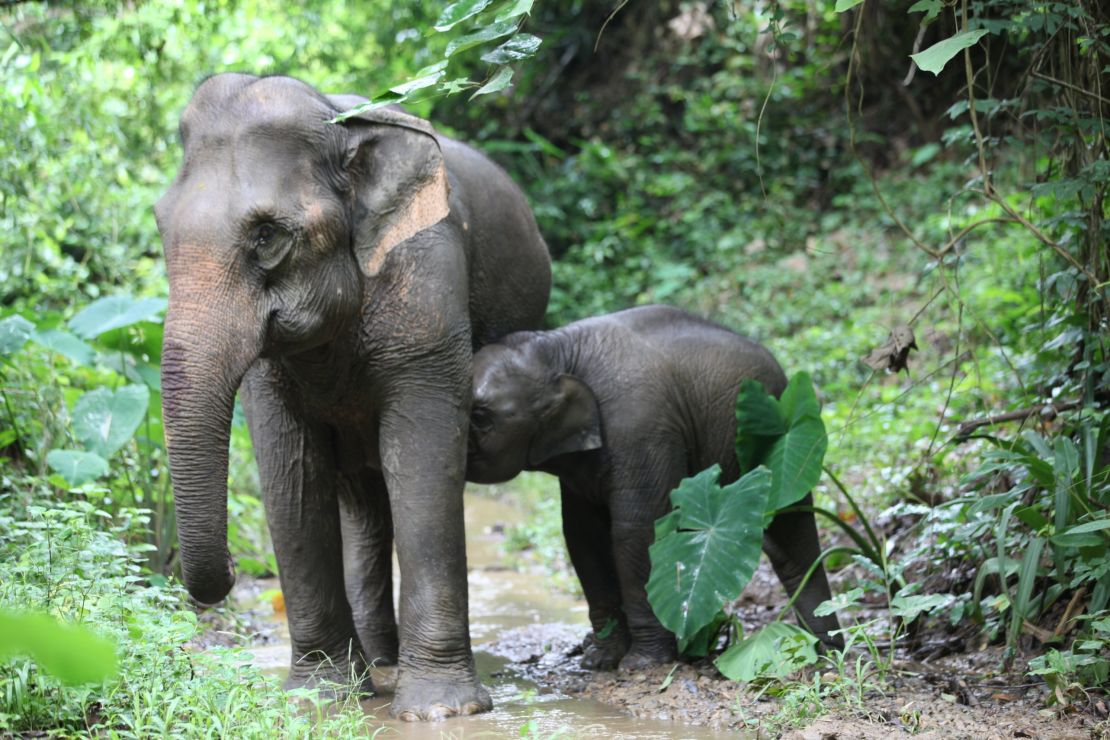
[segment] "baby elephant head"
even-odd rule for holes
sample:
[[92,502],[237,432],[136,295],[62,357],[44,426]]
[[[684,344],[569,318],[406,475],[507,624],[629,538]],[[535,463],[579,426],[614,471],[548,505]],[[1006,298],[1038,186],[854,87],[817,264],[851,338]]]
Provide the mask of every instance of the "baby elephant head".
[[479,483],[497,483],[509,480],[525,469],[537,469],[545,463],[561,455],[600,448],[602,444],[599,408],[593,392],[583,381],[573,375],[562,373],[540,354],[526,346],[495,344],[483,348],[475,355],[473,397],[467,467],[467,479]]

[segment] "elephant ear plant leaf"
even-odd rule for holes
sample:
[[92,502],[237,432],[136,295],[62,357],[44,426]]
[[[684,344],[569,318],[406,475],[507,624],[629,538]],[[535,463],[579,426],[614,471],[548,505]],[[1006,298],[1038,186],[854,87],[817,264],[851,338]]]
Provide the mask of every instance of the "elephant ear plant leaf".
[[802,372],[791,377],[780,399],[776,399],[765,391],[760,382],[746,379],[741,385],[736,404],[737,430],[737,456],[743,473],[760,464],[766,465],[772,472],[772,486],[767,507],[767,516],[802,499],[818,483],[827,446],[827,435],[820,413],[820,408],[809,374]]
[[694,476],[686,479],[670,494],[674,510],[657,523],[656,541],[649,550],[652,567],[647,587],[648,599],[661,623],[678,637],[681,648],[717,616],[723,604],[736,598],[750,579],[758,564],[762,545],[763,515],[771,488],[771,471],[762,467],[751,471],[735,482],[723,487],[718,484],[721,468],[716,465]]
[[104,458],[109,458],[129,441],[146,415],[149,401],[149,389],[144,385],[129,385],[115,391],[102,387],[84,394],[75,404],[73,415],[74,433],[88,451],[93,452]]

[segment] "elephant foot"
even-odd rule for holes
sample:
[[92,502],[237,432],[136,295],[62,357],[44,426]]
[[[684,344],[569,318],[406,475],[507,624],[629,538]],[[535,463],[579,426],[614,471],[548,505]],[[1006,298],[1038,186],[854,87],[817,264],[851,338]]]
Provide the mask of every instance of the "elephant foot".
[[677,649],[672,638],[665,644],[655,644],[649,645],[633,643],[629,650],[621,659],[618,666],[619,672],[631,672],[677,660]]
[[629,649],[629,637],[626,630],[619,628],[614,630],[604,638],[598,638],[595,632],[591,631],[584,640],[582,646],[583,656],[580,663],[581,667],[587,670],[608,671],[616,668]]
[[374,693],[374,688],[367,665],[361,659],[353,661],[312,660],[308,655],[293,664],[287,677],[283,683],[283,690],[290,691],[304,689],[317,691],[319,696],[325,700],[340,701],[350,696],[362,696]]
[[392,666],[397,665],[398,655],[398,639],[396,631],[374,635],[364,635],[361,641],[364,656],[369,664],[377,667]]
[[423,721],[440,721],[454,716],[475,714],[492,710],[492,701],[489,694],[474,676],[453,681],[412,679],[407,676],[399,676],[396,690],[390,710],[392,716],[406,722]]

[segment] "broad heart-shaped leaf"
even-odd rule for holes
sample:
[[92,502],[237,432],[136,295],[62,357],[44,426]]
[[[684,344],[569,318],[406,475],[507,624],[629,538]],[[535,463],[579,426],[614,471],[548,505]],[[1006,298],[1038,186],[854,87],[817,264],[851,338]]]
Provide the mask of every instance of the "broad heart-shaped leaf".
[[518,33],[496,48],[480,57],[482,61],[492,64],[506,64],[530,57],[535,54],[536,50],[540,47],[542,40],[534,35],[525,33]]
[[144,385],[129,385],[114,391],[102,387],[84,394],[75,404],[73,415],[73,426],[75,434],[87,449],[107,459],[127,443],[145,416],[149,400],[149,389]]
[[820,406],[815,393],[810,375],[805,372],[799,372],[790,378],[780,398],[780,408],[786,420],[788,426],[792,426],[805,417],[820,417]]
[[989,32],[985,29],[961,32],[949,38],[939,42],[918,53],[910,55],[920,69],[938,75],[944,67],[956,54],[978,42],[980,38]]
[[22,348],[31,335],[34,329],[34,325],[26,319],[18,315],[12,315],[0,321],[0,356],[9,355]]
[[450,42],[445,52],[444,56],[448,58],[473,47],[514,33],[518,25],[518,21],[514,19],[495,23],[480,29],[474,33],[463,36]]
[[46,461],[50,468],[58,473],[73,486],[79,486],[103,476],[109,472],[108,463],[98,454],[91,452],[76,450],[52,449],[47,455]]
[[26,654],[33,658],[40,668],[67,684],[74,685],[102,681],[115,676],[117,672],[116,648],[113,643],[92,633],[84,626],[62,624],[45,613],[19,613],[0,610],[0,660],[12,655]]
[[741,473],[745,473],[757,467],[766,456],[774,440],[786,432],[787,426],[778,401],[768,393],[759,381],[747,379],[741,383],[737,398],[735,411],[737,423],[736,451]]
[[716,659],[715,664],[722,674],[734,681],[750,682],[758,678],[782,678],[803,667],[817,662],[815,646],[817,637],[795,626],[781,622],[774,622],[731,646]]
[[40,332],[36,331],[32,336],[33,341],[45,348],[62,355],[79,365],[87,366],[92,364],[96,356],[96,350],[91,346],[72,334],[63,330],[54,329]]
[[494,76],[471,96],[471,99],[480,95],[489,94],[503,90],[510,84],[513,72],[510,67],[505,66],[500,68]]
[[789,431],[775,441],[763,462],[773,473],[772,489],[768,502],[768,514],[791,505],[803,498],[816,484],[821,476],[823,460],[827,447],[827,437],[824,425],[820,417],[805,417],[790,427]]
[[435,31],[446,32],[456,25],[476,15],[489,6],[492,0],[460,0],[447,6],[443,11],[434,26]]
[[760,467],[727,486],[719,487],[720,467],[716,465],[684,481],[671,493],[672,504],[677,511],[676,529],[650,546],[651,574],[647,584],[648,599],[661,623],[681,640],[688,640],[713,619],[724,603],[734,600],[746,585],[758,564],[762,545],[763,515],[771,484],[771,472]]
[[123,293],[98,299],[74,316],[69,323],[71,330],[81,338],[90,339],[112,329],[128,326],[143,321],[157,321],[160,314],[166,309],[167,301],[163,298],[151,298],[135,299]]

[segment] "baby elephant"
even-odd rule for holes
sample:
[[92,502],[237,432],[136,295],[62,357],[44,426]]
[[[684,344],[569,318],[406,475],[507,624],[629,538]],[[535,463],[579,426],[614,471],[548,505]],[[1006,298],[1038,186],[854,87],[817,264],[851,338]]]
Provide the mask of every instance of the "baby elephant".
[[[647,306],[583,320],[553,331],[513,333],[476,353],[467,478],[478,483],[506,482],[523,470],[540,470],[560,477],[564,536],[588,603],[593,635],[587,639],[582,665],[587,668],[629,670],[675,658],[676,638],[655,618],[646,595],[654,521],[669,511],[669,493],[681,480],[716,463],[722,466],[721,484],[737,479],[735,401],[741,381],[751,377],[777,396],[787,384],[782,369],[767,350],[747,338],[673,307]],[[820,552],[814,516],[809,513],[779,514],[765,533],[763,547],[784,587],[792,593]],[[813,610],[831,595],[824,570],[818,569],[796,602],[799,616],[827,645],[840,643],[828,634],[839,627],[835,616],[815,617]]]

